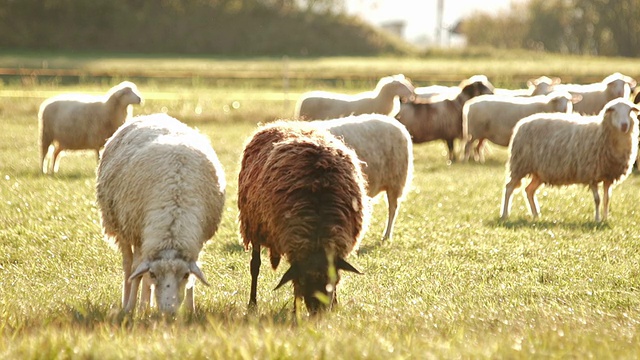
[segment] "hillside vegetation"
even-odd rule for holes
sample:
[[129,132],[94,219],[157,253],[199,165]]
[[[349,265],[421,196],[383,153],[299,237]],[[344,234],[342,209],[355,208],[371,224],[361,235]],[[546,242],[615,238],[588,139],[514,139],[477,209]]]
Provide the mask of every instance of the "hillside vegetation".
[[174,1],[110,1],[102,0],[46,1],[34,0],[12,1],[0,0],[0,48],[11,49],[22,49],[156,53],[203,54],[231,56],[279,55],[300,56],[339,55],[376,55],[388,53],[400,54],[412,51],[411,47],[399,39],[390,36],[353,17],[332,12],[304,11],[296,7],[279,7],[264,1],[204,1],[196,0]]

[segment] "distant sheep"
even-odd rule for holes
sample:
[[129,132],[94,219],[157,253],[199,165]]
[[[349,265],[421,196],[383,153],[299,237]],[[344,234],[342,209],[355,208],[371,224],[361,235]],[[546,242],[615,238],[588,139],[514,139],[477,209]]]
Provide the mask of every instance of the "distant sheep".
[[481,80],[469,83],[465,82],[461,85],[461,91],[454,99],[441,99],[423,103],[415,102],[402,104],[401,109],[396,118],[401,123],[406,127],[412,138],[414,144],[441,139],[447,143],[449,154],[449,161],[453,162],[456,158],[454,150],[454,140],[462,138],[462,109],[465,102],[477,96],[485,94],[492,94],[493,90],[493,86]]
[[552,78],[546,76],[542,76],[535,79],[531,79],[527,81],[527,89],[508,89],[496,88],[494,92],[495,95],[511,96],[518,97],[525,97],[542,95],[546,95],[554,90],[554,86],[560,83],[561,79],[556,77]]
[[620,98],[609,102],[598,116],[582,116],[578,114],[536,114],[522,120],[516,125],[509,149],[509,160],[507,164],[507,177],[501,214],[503,220],[509,216],[512,192],[520,186],[523,178],[528,175],[532,178],[525,191],[532,214],[535,219],[539,213],[539,206],[534,194],[541,184],[557,185],[582,184],[589,185],[594,197],[595,207],[595,221],[600,222],[600,198],[598,192],[598,183],[603,182],[603,207],[602,220],[607,220],[612,183],[621,182],[629,175],[637,155],[638,145],[638,128],[637,115],[640,109],[628,100]]
[[631,89],[636,86],[636,81],[630,77],[617,73],[608,76],[601,82],[583,85],[579,84],[566,84],[556,85],[553,89],[561,91],[569,91],[572,95],[582,97],[582,100],[578,102],[574,105],[574,112],[587,115],[593,115],[598,114],[603,107],[610,101],[617,98],[623,98],[627,99],[630,97]]
[[[315,128],[309,123],[279,121],[262,127],[253,135],[245,146],[239,174],[238,200],[240,230],[246,250],[252,247],[251,272],[252,277],[249,307],[256,307],[257,281],[261,262],[260,253],[261,246],[268,248],[272,267],[276,270],[283,255],[291,265],[282,278],[276,289],[289,281],[293,282],[295,303],[302,298],[311,314],[316,314],[320,310],[337,302],[336,287],[340,279],[338,269],[360,273],[344,259],[358,246],[367,224],[369,213],[366,197],[365,183],[356,153],[327,131]],[[323,303],[316,294],[324,294],[330,303]]]
[[481,82],[490,88],[494,87],[485,75],[474,75],[469,78],[462,80],[458,85],[454,86],[433,85],[422,87],[415,87],[416,102],[427,102],[433,99],[443,99],[445,98],[452,99],[459,95],[463,87],[471,83],[477,82]]
[[296,105],[295,118],[307,120],[319,120],[371,113],[375,113],[393,116],[398,112],[400,102],[412,101],[415,97],[414,88],[410,81],[401,75],[383,77],[378,83],[375,90],[354,95],[350,95],[319,91],[304,93]]
[[97,199],[101,214],[105,236],[115,241],[123,255],[123,308],[128,312],[135,308],[140,280],[144,277],[141,299],[141,308],[149,301],[150,291],[149,279],[155,286],[155,299],[160,312],[174,315],[183,301],[186,287],[187,297],[186,306],[190,312],[194,310],[192,275],[208,285],[204,275],[196,263],[204,242],[212,237],[220,224],[225,198],[225,181],[223,169],[207,138],[179,121],[163,114],[156,114],[135,118],[120,128],[106,144],[97,172]]
[[400,200],[404,198],[410,184],[413,171],[413,152],[411,138],[405,127],[391,117],[377,114],[367,114],[356,116],[324,121],[316,121],[311,124],[326,129],[343,141],[356,152],[359,160],[363,162],[363,172],[367,181],[367,195],[372,198],[385,190],[388,207],[388,221],[382,240],[391,239],[394,224]]
[[529,97],[518,97],[494,95],[484,95],[476,97],[466,102],[463,108],[463,138],[466,143],[464,155],[465,162],[469,159],[473,142],[478,141],[475,151],[475,159],[484,162],[483,151],[483,144],[486,139],[500,146],[508,146],[512,135],[513,129],[517,122],[531,114],[555,112],[571,113],[573,97],[567,92],[554,92],[547,95],[541,95]]
[[[38,117],[39,121],[41,152],[41,169],[43,173],[52,172],[57,172],[59,167],[59,154],[64,150],[78,150],[91,149],[95,151],[97,160],[99,157],[99,151],[103,146],[108,138],[132,115],[131,104],[141,104],[142,100],[135,84],[125,81],[110,89],[104,97],[97,98],[78,94],[56,96],[47,100],[41,104]],[[45,165],[45,159],[49,151],[50,144],[54,147],[49,163]]]

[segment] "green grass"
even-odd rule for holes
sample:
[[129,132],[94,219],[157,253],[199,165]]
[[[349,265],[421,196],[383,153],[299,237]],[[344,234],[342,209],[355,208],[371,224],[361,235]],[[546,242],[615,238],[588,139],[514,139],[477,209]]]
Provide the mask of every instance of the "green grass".
[[[358,253],[349,258],[365,275],[345,274],[339,288],[339,308],[314,320],[303,315],[296,325],[292,315],[292,287],[272,291],[287,266],[271,271],[264,255],[258,290],[258,314],[249,316],[246,307],[249,295],[249,255],[239,244],[236,201],[237,177],[243,141],[255,128],[256,123],[290,115],[293,104],[275,100],[280,90],[245,87],[241,83],[223,88],[147,83],[138,85],[149,100],[134,113],[154,113],[165,107],[169,113],[196,127],[209,137],[226,171],[228,197],[220,230],[204,247],[200,260],[211,287],[196,286],[196,315],[165,322],[152,314],[121,315],[121,255],[103,240],[95,200],[95,158],[91,152],[71,152],[63,159],[57,176],[40,176],[36,113],[43,96],[50,91],[102,91],[105,87],[92,83],[66,87],[49,84],[32,84],[33,97],[0,97],[0,358],[101,358],[213,358],[230,359],[277,358],[315,359],[498,358],[638,358],[640,343],[637,332],[640,321],[640,229],[639,224],[640,176],[635,173],[613,191],[610,221],[603,224],[593,223],[593,199],[587,187],[543,188],[538,192],[543,216],[535,222],[529,218],[522,195],[516,193],[510,221],[498,221],[507,152],[494,146],[486,164],[446,164],[445,146],[439,142],[415,145],[415,179],[399,213],[392,243],[380,243],[386,215],[384,200],[376,201],[371,225]],[[263,101],[242,100],[240,108],[224,112],[223,105],[237,98]],[[2,91],[24,92],[24,87],[6,84]],[[194,110],[200,100],[201,113]]]

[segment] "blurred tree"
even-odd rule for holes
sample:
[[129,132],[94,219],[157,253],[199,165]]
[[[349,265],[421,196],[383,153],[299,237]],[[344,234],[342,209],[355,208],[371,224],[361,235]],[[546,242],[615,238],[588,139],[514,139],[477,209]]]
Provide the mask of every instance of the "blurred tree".
[[489,45],[499,47],[521,47],[539,49],[555,52],[571,53],[575,54],[636,56],[640,56],[640,20],[640,0],[530,0],[512,6],[509,11],[493,16],[487,13],[477,13],[465,19],[461,30],[470,45]]

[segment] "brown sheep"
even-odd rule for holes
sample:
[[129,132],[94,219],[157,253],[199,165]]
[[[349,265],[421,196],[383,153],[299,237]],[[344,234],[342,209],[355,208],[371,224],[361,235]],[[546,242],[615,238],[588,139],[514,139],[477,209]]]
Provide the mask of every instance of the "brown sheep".
[[449,154],[449,161],[455,161],[454,144],[454,139],[462,139],[462,112],[463,106],[467,100],[480,95],[493,93],[493,86],[485,81],[479,80],[472,82],[464,82],[460,84],[461,90],[459,94],[454,98],[450,99],[445,97],[441,98],[433,99],[427,102],[413,102],[402,104],[400,111],[396,117],[407,128],[414,144],[426,142],[441,139],[447,143]]
[[[335,290],[340,278],[337,269],[360,273],[344,259],[358,246],[368,222],[369,212],[366,199],[365,183],[357,156],[354,152],[327,131],[316,129],[308,123],[279,121],[260,128],[250,139],[244,149],[239,175],[238,200],[240,230],[246,250],[253,248],[250,267],[252,279],[249,307],[256,307],[257,280],[260,264],[260,248],[269,248],[270,262],[275,271],[284,255],[290,264],[276,289],[289,281],[293,282],[295,303],[302,298],[311,314],[337,302]],[[330,304],[323,303],[317,294],[325,294]]]

